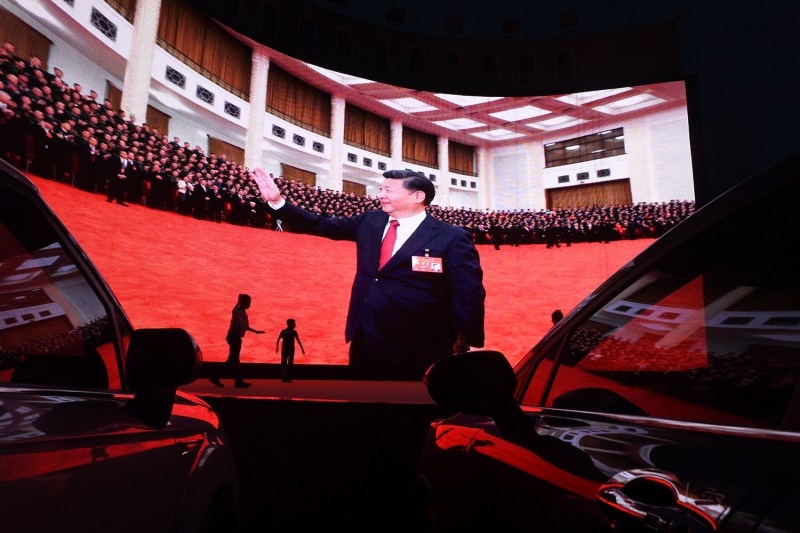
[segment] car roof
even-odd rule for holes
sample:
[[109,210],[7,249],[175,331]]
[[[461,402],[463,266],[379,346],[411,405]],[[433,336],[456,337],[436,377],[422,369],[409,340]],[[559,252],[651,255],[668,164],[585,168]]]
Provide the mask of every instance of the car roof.
[[37,186],[18,169],[4,159],[0,158],[0,171],[2,171],[2,180],[17,189],[28,194],[32,193],[40,197],[40,192]]

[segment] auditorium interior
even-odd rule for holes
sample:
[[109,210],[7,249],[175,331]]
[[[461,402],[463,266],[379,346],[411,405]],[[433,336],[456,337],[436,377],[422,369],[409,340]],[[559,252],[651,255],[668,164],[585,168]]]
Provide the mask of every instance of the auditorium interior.
[[[112,133],[122,123],[156,132],[159,144],[180,153],[180,167],[211,159],[247,185],[247,169],[262,165],[303,201],[330,194],[330,214],[336,216],[371,207],[384,171],[401,167],[421,172],[435,183],[437,213],[469,222],[497,291],[495,322],[502,351],[515,363],[550,326],[550,313],[557,307],[566,312],[661,233],[654,223],[644,233],[617,228],[616,251],[600,258],[563,247],[550,252],[573,254],[582,266],[563,266],[553,253],[544,258],[544,235],[531,230],[539,219],[581,205],[669,206],[675,222],[780,157],[796,150],[798,47],[794,25],[800,7],[754,9],[725,2],[525,2],[517,0],[442,2],[323,0],[0,0],[0,42],[11,43],[19,58],[37,57],[50,80],[59,70],[66,86],[97,102],[96,113],[111,111]],[[303,344],[326,347],[299,364],[294,384],[280,383],[277,360],[243,353],[244,368],[255,385],[245,392],[215,388],[205,378],[183,388],[217,409],[233,441],[242,480],[242,531],[305,530],[327,522],[360,527],[378,520],[399,531],[414,530],[402,512],[410,497],[411,473],[427,424],[446,413],[429,398],[421,381],[363,379],[348,373],[343,333],[353,251],[310,240],[296,241],[316,253],[341,253],[340,264],[286,303],[271,295],[269,269],[288,267],[254,258],[222,284],[202,286],[219,298],[193,297],[192,277],[205,275],[202,268],[183,263],[143,295],[150,280],[127,275],[148,253],[126,258],[95,229],[115,215],[102,190],[80,191],[78,157],[40,167],[30,140],[3,152],[58,204],[55,211],[88,250],[121,299],[132,301],[134,323],[194,328],[206,356],[205,374],[225,361],[224,320],[213,323],[209,316],[226,316],[241,279],[261,287],[254,298],[252,324],[280,322],[300,305],[309,310],[298,322]],[[191,217],[180,219],[148,211],[150,183],[137,189],[130,221],[150,218],[181,239],[202,227]],[[259,216],[253,200],[251,215],[239,223],[231,203],[222,204],[221,219],[279,240],[282,222]],[[579,278],[593,256],[599,265],[580,284],[562,280],[535,307],[520,287],[536,292],[545,280],[572,273]],[[152,302],[189,279],[185,305],[167,304],[155,321]],[[505,224],[504,258],[494,255],[487,228]],[[309,259],[290,282],[303,285],[322,259]],[[535,262],[557,270],[533,277],[527,267]],[[519,227],[527,228],[521,250],[509,248]],[[101,201],[94,220],[79,203]],[[511,270],[525,282],[503,288]],[[147,274],[176,266],[156,261]],[[522,337],[516,324],[528,321],[531,332]],[[601,247],[603,238],[585,237],[585,243]],[[112,225],[122,233],[127,213]],[[182,229],[170,229],[169,220],[181,220]],[[275,343],[270,329],[265,346]],[[224,248],[205,248],[218,256]]]

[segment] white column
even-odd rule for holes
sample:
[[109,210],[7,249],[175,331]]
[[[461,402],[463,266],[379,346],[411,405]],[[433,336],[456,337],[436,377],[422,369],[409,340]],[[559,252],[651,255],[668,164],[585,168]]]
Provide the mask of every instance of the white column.
[[133,39],[124,77],[121,107],[129,117],[135,115],[135,121],[140,124],[146,120],[146,116],[152,73],[153,54],[155,50],[160,11],[161,0],[138,0],[134,20]]
[[484,146],[480,146],[477,151],[478,183],[479,192],[478,195],[478,208],[484,210],[491,207],[491,193],[495,186],[493,173],[491,171],[490,151]]
[[263,166],[263,155],[264,127],[266,115],[267,86],[270,61],[265,48],[260,46],[253,46],[251,57],[251,73],[248,124],[245,142],[245,166],[251,169],[257,166]]
[[345,147],[344,142],[345,116],[346,100],[340,95],[332,95],[331,100],[331,157],[328,177],[322,183],[318,183],[321,187],[339,191],[343,188],[342,180],[343,174],[343,167]]
[[402,153],[403,129],[403,123],[397,120],[392,120],[390,124],[390,141],[391,163],[391,167],[389,170],[403,169]]
[[449,139],[443,136],[438,136],[438,154],[439,170],[437,178],[438,187],[437,194],[434,202],[440,206],[445,207],[449,206]]

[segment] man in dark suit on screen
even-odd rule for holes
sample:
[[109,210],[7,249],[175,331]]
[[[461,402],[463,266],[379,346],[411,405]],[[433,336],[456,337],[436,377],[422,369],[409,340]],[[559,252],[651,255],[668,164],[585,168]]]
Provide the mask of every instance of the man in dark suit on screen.
[[357,268],[352,288],[345,333],[346,341],[350,342],[350,366],[360,374],[369,377],[395,377],[420,380],[431,363],[443,357],[464,351],[469,346],[482,347],[484,343],[484,307],[486,293],[482,283],[483,273],[471,235],[464,230],[436,219],[425,211],[436,193],[433,183],[421,173],[404,170],[386,171],[377,195],[382,210],[371,210],[354,217],[321,217],[285,201],[275,183],[262,168],[256,167],[253,172],[263,198],[274,212],[273,216],[291,222],[296,231],[314,234],[334,239],[356,241]]
[[120,205],[127,206],[125,199],[127,173],[127,155],[125,151],[121,151],[120,153],[108,152],[104,155],[105,174],[107,178],[107,201],[111,204],[114,200]]

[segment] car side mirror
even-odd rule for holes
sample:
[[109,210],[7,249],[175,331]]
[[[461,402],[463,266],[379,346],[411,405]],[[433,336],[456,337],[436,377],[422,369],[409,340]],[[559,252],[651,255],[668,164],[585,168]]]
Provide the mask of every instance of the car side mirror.
[[199,376],[202,363],[202,356],[200,348],[193,338],[186,330],[179,328],[164,328],[160,329],[141,329],[134,331],[128,350],[126,362],[126,380],[129,390],[135,393],[132,405],[147,424],[157,428],[165,427],[171,414],[177,387],[191,383]]
[[516,403],[513,396],[516,386],[516,376],[508,360],[501,352],[489,350],[476,350],[449,356],[438,361],[429,368],[424,378],[429,395],[437,404],[451,411],[484,416],[493,416],[505,412]]

